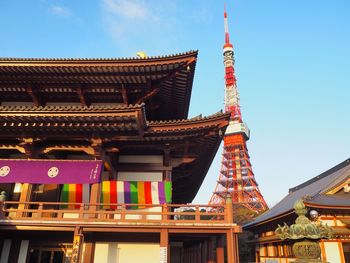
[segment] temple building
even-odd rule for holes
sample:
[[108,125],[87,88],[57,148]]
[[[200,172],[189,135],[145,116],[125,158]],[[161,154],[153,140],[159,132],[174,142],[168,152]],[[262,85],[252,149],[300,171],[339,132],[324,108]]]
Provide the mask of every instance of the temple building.
[[310,218],[314,217],[315,224],[326,224],[333,228],[333,238],[325,240],[320,239],[321,255],[323,262],[338,263],[345,263],[350,262],[350,158],[343,162],[319,175],[295,187],[290,189],[288,195],[268,211],[258,217],[253,221],[244,226],[244,229],[253,232],[255,236],[252,242],[255,246],[256,262],[279,262],[281,263],[294,262],[295,258],[292,251],[293,242],[279,239],[274,232],[278,225],[291,225],[297,217],[293,210],[293,205],[298,199],[302,199],[310,214]]
[[237,251],[237,235],[241,230],[232,220],[232,205],[229,201],[223,205],[204,205],[190,204],[200,187],[219,146],[229,122],[230,114],[220,112],[207,117],[188,118],[188,114],[197,56],[196,50],[187,53],[158,57],[111,59],[34,59],[0,58],[0,262],[34,263],[39,262],[145,262],[219,262],[239,262]]

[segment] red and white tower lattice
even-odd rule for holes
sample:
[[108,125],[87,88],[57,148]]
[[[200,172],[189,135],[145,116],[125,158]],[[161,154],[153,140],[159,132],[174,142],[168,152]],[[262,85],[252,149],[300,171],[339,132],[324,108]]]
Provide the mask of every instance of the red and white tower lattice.
[[267,209],[267,205],[259,190],[251,165],[246,143],[249,140],[250,132],[246,124],[242,121],[242,117],[240,107],[240,100],[236,84],[236,80],[234,68],[234,58],[233,45],[230,43],[229,36],[226,7],[224,13],[225,41],[223,49],[223,53],[225,69],[225,112],[231,112],[231,118],[224,137],[224,146],[220,173],[215,190],[210,200],[209,204],[224,204],[227,198],[231,197],[233,204],[237,204],[242,205],[255,212],[259,212]]

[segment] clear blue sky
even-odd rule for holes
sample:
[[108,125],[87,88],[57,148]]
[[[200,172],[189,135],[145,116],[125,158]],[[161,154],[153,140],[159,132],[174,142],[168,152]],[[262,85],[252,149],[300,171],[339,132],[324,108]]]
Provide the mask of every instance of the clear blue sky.
[[[350,0],[295,0],[291,1],[269,0],[226,0],[231,37],[235,49],[236,67],[243,117],[252,131],[248,146],[254,171],[261,190],[268,204],[273,205],[287,193],[288,189],[332,167],[350,156],[350,123],[349,119],[350,93],[349,85],[350,67]],[[142,50],[151,56],[175,53],[199,49],[199,55],[190,108],[190,116],[212,114],[223,108],[224,86],[223,78],[222,47],[224,39],[223,28],[223,0],[104,0],[88,1],[14,0],[0,2],[0,26],[1,33],[0,56],[13,57],[129,57]],[[221,148],[195,201],[206,204],[216,184],[220,166]]]

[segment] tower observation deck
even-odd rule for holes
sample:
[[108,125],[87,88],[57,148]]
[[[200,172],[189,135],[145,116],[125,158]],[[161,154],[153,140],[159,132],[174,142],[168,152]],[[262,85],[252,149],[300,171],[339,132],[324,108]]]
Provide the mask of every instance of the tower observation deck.
[[267,209],[267,205],[259,190],[258,185],[254,176],[246,143],[250,136],[250,132],[248,126],[243,122],[240,107],[240,101],[236,83],[234,64],[234,56],[233,45],[230,43],[226,7],[224,13],[225,41],[223,49],[223,54],[225,70],[225,112],[230,112],[231,114],[229,125],[224,136],[224,143],[221,167],[217,184],[209,203],[212,204],[223,204],[229,196],[232,200],[233,204],[242,205],[255,212],[260,212]]

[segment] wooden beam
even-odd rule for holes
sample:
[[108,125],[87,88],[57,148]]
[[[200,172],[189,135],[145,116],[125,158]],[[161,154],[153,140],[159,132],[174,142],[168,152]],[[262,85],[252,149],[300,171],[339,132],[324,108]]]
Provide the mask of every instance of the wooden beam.
[[198,227],[196,228],[173,228],[169,229],[169,233],[188,234],[194,234],[192,233],[201,234],[225,234],[227,230],[227,228],[219,229],[220,228],[214,229],[213,227],[207,228],[202,228]]
[[105,226],[101,227],[83,227],[83,232],[106,232],[111,233],[115,232],[128,233],[160,233],[161,230],[158,228],[144,228],[134,227],[132,228],[128,227],[122,228],[108,227]]
[[36,90],[33,89],[33,85],[31,84],[27,86],[26,89],[27,92],[31,98],[35,106],[43,106],[43,105],[38,96],[37,97],[37,93]]
[[137,100],[135,104],[140,104],[153,97],[157,94],[159,93],[160,89],[161,88],[156,88],[154,89],[153,89],[147,93],[142,97],[138,100]]
[[123,103],[127,105],[129,104],[128,102],[128,98],[125,86],[123,83],[121,86],[121,93],[123,101]]
[[92,147],[94,151],[94,155],[95,159],[99,160],[103,160],[105,156],[105,152],[103,151],[102,144],[102,139],[98,138],[94,138],[92,139],[91,140],[91,147]]
[[171,158],[170,154],[171,150],[168,146],[164,149],[164,166],[171,166]]
[[83,90],[81,86],[78,86],[76,90],[78,96],[81,104],[84,106],[88,106],[88,104],[87,99],[85,95],[85,91]]
[[57,145],[55,146],[49,146],[44,148],[42,152],[46,154],[47,153],[51,153],[49,152],[57,150],[62,151],[66,151],[75,152],[80,151],[84,152],[88,155],[94,156],[95,151],[94,150],[91,146],[87,146],[69,145]]
[[[168,145],[164,150],[163,164],[165,167],[169,167],[172,168],[171,165],[171,158],[170,153],[171,151]],[[163,172],[163,180],[166,181],[172,181],[172,169]]]
[[50,227],[48,226],[44,226],[26,225],[4,225],[0,227],[3,230],[20,230],[27,231],[25,230],[34,231],[59,231],[68,232],[72,232],[74,231],[74,227],[70,227],[54,226]]
[[118,170],[121,171],[143,171],[141,172],[150,171],[171,171],[173,167],[169,166],[165,166],[161,164],[143,163],[119,163],[118,166]]

